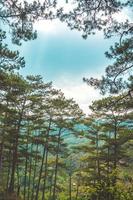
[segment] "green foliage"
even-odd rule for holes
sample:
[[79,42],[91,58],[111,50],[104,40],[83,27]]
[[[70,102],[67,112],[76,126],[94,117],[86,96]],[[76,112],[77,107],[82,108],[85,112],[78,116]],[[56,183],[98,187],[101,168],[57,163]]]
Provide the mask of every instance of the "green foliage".
[[43,1],[45,2],[41,4],[39,1],[34,1],[31,3],[27,2],[29,1],[24,1],[20,2],[19,0],[13,0],[9,1],[5,0],[1,0],[3,1],[0,1],[0,19],[3,24],[8,24],[11,31],[12,37],[12,42],[18,45],[21,45],[21,41],[23,40],[26,41],[34,39],[36,39],[37,35],[37,33],[33,28],[33,23],[40,18],[41,19],[50,19],[54,18],[54,16],[52,10],[55,6],[56,5],[56,1],[53,1],[52,5],[49,1]]
[[[38,75],[34,76],[30,75],[25,78],[19,74],[19,69],[25,66],[24,58],[19,57],[19,52],[10,50],[4,42],[7,33],[0,29],[0,178],[0,197],[3,200],[17,200],[21,199],[26,200],[88,200],[133,200],[133,181],[132,172],[133,162],[132,158],[133,148],[133,113],[132,109],[133,105],[132,93],[133,87],[132,65],[133,57],[132,51],[133,47],[132,31],[132,25],[128,21],[124,23],[119,23],[113,20],[113,15],[127,6],[132,7],[131,1],[123,2],[111,0],[92,1],[79,0],[75,1],[76,8],[69,13],[65,14],[62,8],[55,11],[56,1],[46,1],[42,4],[37,1],[30,3],[25,1],[21,4],[19,0],[0,1],[0,18],[2,22],[9,25],[12,35],[12,39],[13,43],[20,45],[22,40],[27,41],[36,38],[36,33],[33,29],[33,23],[39,19],[53,19],[57,17],[68,24],[71,29],[77,29],[83,32],[83,38],[86,39],[88,35],[98,30],[104,29],[106,37],[110,37],[112,34],[120,32],[120,41],[110,48],[110,51],[105,53],[108,58],[113,60],[114,62],[106,68],[106,74],[100,80],[92,78],[84,80],[89,84],[99,89],[102,93],[119,94],[118,96],[112,96],[93,102],[91,106],[92,114],[86,118],[73,99],[66,99],[61,91],[53,88],[51,83],[44,83],[42,77]],[[72,141],[66,141],[66,133],[73,138],[75,144],[73,148]],[[75,142],[77,138],[82,141],[78,144]],[[106,28],[110,18],[111,26]],[[122,77],[129,72],[129,75],[125,78]]]

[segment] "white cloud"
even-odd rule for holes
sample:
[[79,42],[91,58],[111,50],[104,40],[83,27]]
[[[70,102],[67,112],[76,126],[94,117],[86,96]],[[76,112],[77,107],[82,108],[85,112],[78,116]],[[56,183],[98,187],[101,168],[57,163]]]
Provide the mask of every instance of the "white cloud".
[[89,108],[89,105],[91,105],[92,101],[97,100],[102,97],[101,96],[99,93],[99,91],[93,90],[95,89],[89,86],[85,83],[83,83],[82,78],[83,76],[81,75],[79,79],[79,77],[75,78],[73,75],[73,77],[65,76],[67,75],[60,77],[61,78],[54,82],[54,86],[59,89],[63,92],[66,98],[73,98],[80,107],[84,112],[85,114],[89,114],[91,112]]
[[59,25],[60,25],[60,22],[56,20],[50,21],[52,20],[41,20],[36,22],[35,21],[34,27],[37,31],[42,32],[46,34],[57,34]]
[[130,16],[129,10],[127,9],[122,10],[121,12],[117,13],[115,13],[113,17],[114,17],[114,19],[121,23],[121,22],[125,22],[127,20],[132,21],[131,17]]

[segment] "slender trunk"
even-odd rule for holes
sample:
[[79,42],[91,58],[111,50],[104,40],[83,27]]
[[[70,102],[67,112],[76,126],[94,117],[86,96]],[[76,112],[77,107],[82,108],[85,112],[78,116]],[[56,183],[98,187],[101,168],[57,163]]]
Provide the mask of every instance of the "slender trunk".
[[[4,117],[3,131],[3,134],[1,134],[2,139],[1,137],[0,150],[0,172],[2,172],[2,166],[3,152],[5,140],[4,142],[5,139],[4,137],[5,135],[5,129],[7,125],[8,125],[6,121],[8,116],[8,114],[9,113],[5,112]],[[6,103],[6,107],[8,108],[9,104],[8,100]],[[1,173],[0,175],[2,175]]]
[[46,140],[44,145],[43,154],[41,165],[39,176],[38,183],[37,187],[36,196],[35,200],[38,200],[39,191],[41,179],[42,178],[42,174],[44,163],[46,153],[48,144],[48,140],[49,134],[51,124],[51,120],[50,118],[48,129],[46,133]]
[[40,185],[42,174],[44,162],[45,156],[45,147],[44,145],[43,151],[43,155],[40,169],[38,182],[37,187],[35,200],[38,200],[39,191]]
[[7,177],[6,188],[7,193],[8,191],[8,189],[10,178],[11,164],[11,148],[9,151],[9,164],[8,168]]
[[48,200],[51,200],[52,198],[52,191],[53,181],[54,171],[52,171],[51,179],[50,183],[49,196]]
[[99,154],[99,136],[97,131],[96,138],[96,147],[97,161],[97,171],[99,180],[100,182],[100,167]]
[[115,189],[117,177],[116,175],[117,163],[117,155],[118,157],[117,152],[117,120],[115,119],[114,135],[114,168],[115,172],[113,178],[113,184],[114,190],[113,195],[111,200],[115,200],[115,197],[116,189]]
[[[110,148],[109,143],[108,141],[107,155],[107,186],[109,189],[110,185],[110,179],[109,174],[110,176]],[[106,198],[109,200],[110,200],[110,192],[107,192],[107,194]],[[110,131],[109,133],[109,141],[110,139]]]
[[[2,158],[3,158],[4,139],[2,138],[1,143],[0,143],[0,173],[2,171]],[[4,134],[3,134],[4,135]],[[3,137],[4,137],[4,136]]]
[[17,197],[19,197],[20,191],[20,178],[18,164],[17,166]]
[[13,157],[11,171],[11,177],[9,187],[9,189],[8,189],[10,193],[14,192],[14,188],[15,178],[15,174],[17,162],[17,158],[18,148],[18,137],[19,139],[18,133],[20,125],[20,121],[19,120],[18,130],[16,132],[15,137],[15,141],[13,147]]
[[114,134],[114,169],[118,168],[117,167],[117,124],[115,120]]
[[[109,143],[108,141],[107,154],[107,175],[109,179],[110,167],[110,148]],[[109,133],[109,141],[110,139],[110,131]]]
[[[99,153],[99,133],[97,130],[96,135],[96,176],[98,177],[96,182],[99,184],[100,182],[101,184],[100,171],[100,166]],[[101,198],[101,196],[100,191],[97,198],[97,200],[100,200]]]
[[61,134],[61,128],[60,128],[58,136],[57,150],[56,158],[55,165],[55,169],[54,180],[53,189],[53,193],[52,200],[56,200],[56,190],[57,176],[58,167],[59,153],[60,144]]
[[27,179],[27,175],[28,161],[28,137],[27,139],[26,150],[25,155],[26,153],[26,157],[25,160],[26,158],[25,163],[25,169],[24,182],[24,200],[26,200],[26,193]]
[[[4,178],[3,174],[4,175],[3,169],[4,171],[3,164],[5,157],[4,152],[5,148],[4,150],[5,146],[6,138],[5,138],[7,131],[6,132],[6,127],[8,126],[7,122],[8,118],[8,112],[5,112],[4,116],[3,117],[3,123],[1,124],[2,134],[0,134],[0,185],[3,185]],[[9,103],[7,99],[6,101],[6,108],[10,107],[9,106]],[[7,187],[8,182],[4,187],[5,187],[4,189],[8,190]],[[10,172],[10,167],[9,165],[8,172],[9,174]],[[8,178],[10,177],[8,175],[7,178],[9,180]],[[10,161],[10,158],[9,159]]]
[[30,150],[31,154],[30,161],[29,171],[28,184],[28,193],[27,200],[31,199],[30,198],[30,192],[31,182],[31,178],[32,172],[31,174],[32,170],[32,154],[33,144],[31,144],[31,152]]
[[70,173],[69,178],[69,200],[72,200],[71,192],[72,190],[72,178]]
[[44,178],[43,189],[42,200],[45,200],[45,196],[46,186],[47,172],[48,162],[48,146],[46,152],[45,165]]
[[32,189],[32,193],[31,200],[35,199],[34,198],[34,196],[35,190],[34,192],[35,188],[35,182],[36,174],[37,164],[38,158],[37,160],[38,146],[39,146],[37,142],[36,150],[35,161],[34,165],[33,178],[33,182],[32,186],[33,184]]
[[9,186],[9,190],[8,191],[12,193],[13,191],[14,193],[14,186],[15,178],[15,174],[17,162],[18,156],[17,157],[18,151],[18,146],[19,134],[21,126],[21,124],[23,116],[24,108],[26,100],[26,98],[23,103],[23,105],[20,116],[19,117],[18,123],[15,131],[15,141],[13,145],[13,158],[12,165],[11,174],[11,178]]

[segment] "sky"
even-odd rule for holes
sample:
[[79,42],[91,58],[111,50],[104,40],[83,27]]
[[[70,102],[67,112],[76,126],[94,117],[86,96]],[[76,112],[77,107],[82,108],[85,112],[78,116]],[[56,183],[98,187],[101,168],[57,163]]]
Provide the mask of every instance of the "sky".
[[[71,31],[67,25],[63,23],[58,20],[50,21],[45,21],[36,22],[34,26],[38,33],[38,36],[36,40],[32,41],[24,42],[21,47],[15,47],[20,51],[20,55],[24,56],[26,63],[26,67],[21,70],[22,75],[33,74],[40,74],[46,82],[52,81],[54,87],[62,90],[67,98],[72,98],[76,101],[86,114],[90,112],[88,106],[95,100],[101,98],[99,92],[88,86],[83,82],[83,77],[99,77],[104,74],[105,67],[111,62],[105,57],[104,52],[108,50],[111,44],[112,46],[116,38],[104,39],[102,32],[97,32],[97,34],[92,36],[88,36],[88,40],[84,40],[81,35],[81,33],[75,30]],[[70,9],[69,5],[65,9]]]
[[38,38],[33,41],[23,43],[20,49],[20,55],[25,57],[26,67],[21,70],[21,73],[25,75],[28,74],[39,74],[44,77],[44,81],[53,81],[53,86],[62,90],[67,98],[73,98],[78,103],[85,113],[89,112],[88,106],[90,105],[93,100],[100,98],[99,92],[88,86],[83,82],[83,77],[100,77],[104,72],[105,67],[110,63],[105,57],[104,52],[109,48],[112,43],[112,40],[104,40],[102,33],[98,33],[97,35],[93,36],[89,36],[87,40],[84,40],[79,32],[75,31],[71,31],[66,25],[62,23],[57,20],[53,22],[49,21],[41,22],[35,25],[38,32]]

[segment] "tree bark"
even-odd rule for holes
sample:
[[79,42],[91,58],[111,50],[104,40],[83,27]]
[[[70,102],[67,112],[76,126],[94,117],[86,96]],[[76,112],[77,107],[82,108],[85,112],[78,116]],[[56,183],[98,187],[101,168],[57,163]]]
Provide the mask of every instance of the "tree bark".
[[72,178],[70,173],[69,175],[69,200],[72,200],[72,194],[71,196],[72,190]]
[[41,165],[39,176],[38,183],[37,187],[35,200],[38,200],[39,191],[41,179],[42,178],[42,174],[44,163],[45,158],[47,149],[46,148],[48,144],[46,143],[48,143],[48,139],[51,125],[51,117],[50,119],[47,132],[46,133],[46,139],[43,150],[43,155]]
[[55,171],[54,178],[53,191],[52,200],[56,200],[56,190],[57,176],[58,167],[59,155],[60,142],[61,136],[61,129],[60,127],[58,137],[57,150],[56,158],[55,165]]

